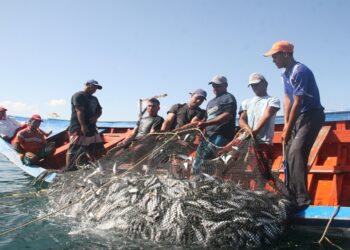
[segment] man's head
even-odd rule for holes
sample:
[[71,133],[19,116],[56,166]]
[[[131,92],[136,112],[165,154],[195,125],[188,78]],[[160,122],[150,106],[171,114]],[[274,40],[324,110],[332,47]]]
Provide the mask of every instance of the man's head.
[[277,41],[279,42],[275,42],[270,50],[263,55],[266,57],[272,56],[273,60],[273,61],[278,68],[288,68],[292,61],[294,61],[293,55],[294,49],[294,45],[287,41]]
[[157,116],[158,112],[160,109],[160,104],[159,100],[155,98],[152,98],[147,101],[147,111],[149,115],[149,116],[153,117]]
[[248,87],[251,86],[254,93],[258,96],[266,96],[267,94],[267,89],[268,83],[263,75],[257,73],[253,73],[249,76]]
[[93,94],[95,93],[97,89],[101,90],[103,86],[99,85],[98,81],[94,80],[90,80],[85,83],[84,93],[85,91],[88,94]]
[[219,75],[215,75],[209,83],[210,86],[210,84],[212,85],[214,94],[217,96],[227,92],[228,83],[227,82],[227,78],[225,76]]
[[40,115],[36,114],[35,114],[33,115],[32,115],[28,123],[28,127],[33,131],[39,128],[41,124],[42,120],[43,121]]
[[7,109],[1,106],[0,107],[0,119],[6,119],[6,113]]
[[189,104],[190,107],[198,107],[202,104],[205,99],[206,101],[207,92],[201,89],[198,89],[190,93],[191,97],[188,104]]

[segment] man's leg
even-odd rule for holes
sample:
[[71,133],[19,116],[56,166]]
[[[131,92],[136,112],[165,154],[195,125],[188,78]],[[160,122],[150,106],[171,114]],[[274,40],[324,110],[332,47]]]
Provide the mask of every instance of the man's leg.
[[297,203],[299,207],[309,205],[311,201],[310,198],[307,187],[307,178],[308,170],[307,163],[310,151],[321,127],[324,121],[324,116],[323,111],[311,111],[300,115],[297,120],[295,126],[293,130],[292,137],[287,147],[287,160],[289,169],[288,171],[290,179],[289,184],[289,188],[295,196]]

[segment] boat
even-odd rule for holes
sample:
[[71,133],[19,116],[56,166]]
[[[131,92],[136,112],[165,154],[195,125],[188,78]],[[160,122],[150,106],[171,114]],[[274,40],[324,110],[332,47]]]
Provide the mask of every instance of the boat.
[[[346,227],[350,227],[350,111],[343,111],[337,112],[326,113],[326,121],[318,135],[310,153],[308,161],[308,190],[312,199],[311,205],[305,210],[294,215],[294,222],[298,224],[317,225],[324,225],[331,221],[333,226]],[[274,147],[274,160],[272,166],[272,171],[278,174],[280,179],[284,180],[284,172],[281,168],[282,160],[282,148],[281,137],[283,126],[282,120],[276,122],[275,134],[273,139]]]
[[[324,225],[331,220],[334,225],[342,227],[350,227],[350,111],[334,112],[326,114],[326,121],[319,134],[311,150],[308,165],[309,169],[308,178],[308,188],[312,198],[312,203],[307,209],[294,215],[294,222],[298,224],[317,225]],[[61,131],[47,140],[51,141],[55,141],[57,148],[53,158],[49,161],[45,162],[45,168],[38,166],[31,167],[23,165],[19,158],[14,157],[13,149],[3,141],[0,143],[1,151],[10,157],[7,157],[28,174],[34,177],[39,176],[45,169],[56,170],[62,169],[65,165],[65,157],[68,147],[68,138],[67,131]],[[102,136],[107,151],[114,147],[132,132],[135,122],[105,122],[99,124],[99,131]],[[272,166],[272,171],[276,173],[281,180],[284,180],[284,172],[282,166],[282,148],[281,137],[283,126],[283,117],[277,117],[273,142],[274,146],[274,154]],[[54,173],[46,177],[45,182],[52,182],[55,175]]]
[[[62,131],[57,133],[51,137],[47,139],[48,142],[55,141],[56,150],[52,159],[45,160],[37,165],[27,165],[23,164],[18,153],[14,149],[12,145],[0,138],[0,153],[4,155],[7,159],[31,177],[36,178],[45,174],[45,177],[41,181],[48,183],[51,183],[54,179],[56,175],[55,171],[62,170],[65,166],[65,156],[69,146],[68,133],[66,129]],[[105,147],[107,151],[112,148],[120,142],[127,136],[131,133],[134,122],[100,122],[99,132],[102,136]],[[51,120],[51,127],[52,125],[53,119],[48,119]]]

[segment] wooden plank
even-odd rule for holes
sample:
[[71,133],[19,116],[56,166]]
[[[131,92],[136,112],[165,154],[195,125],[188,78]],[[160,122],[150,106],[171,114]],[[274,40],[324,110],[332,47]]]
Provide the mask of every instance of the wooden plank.
[[317,137],[311,149],[308,160],[308,167],[310,171],[310,168],[314,162],[322,145],[324,142],[331,129],[331,126],[323,126],[319,132]]
[[[294,218],[297,218],[306,221],[314,219],[319,220],[325,220],[325,222],[329,222],[328,221],[332,216],[337,207],[334,206],[309,206],[306,210],[302,211],[299,212],[294,215]],[[347,227],[349,227],[350,219],[350,207],[345,207],[341,206],[339,210],[334,219],[334,221],[342,221],[347,222]]]

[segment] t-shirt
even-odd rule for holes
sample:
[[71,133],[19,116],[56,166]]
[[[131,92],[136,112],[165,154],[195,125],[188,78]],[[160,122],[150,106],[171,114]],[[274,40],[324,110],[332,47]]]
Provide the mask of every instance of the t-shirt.
[[323,108],[320,102],[320,97],[319,92],[314,75],[310,69],[304,65],[298,62],[297,62],[282,74],[282,79],[284,86],[285,94],[287,94],[292,104],[293,104],[293,96],[303,96],[303,100],[302,104],[301,113],[314,109],[323,109]]
[[148,134],[152,129],[155,131],[159,131],[161,128],[162,124],[164,120],[162,117],[158,116],[153,117],[149,116],[141,118],[141,119],[138,125],[138,132],[136,136],[135,135],[135,139],[139,139],[144,136]]
[[33,131],[31,131],[28,127],[18,132],[17,136],[14,140],[13,144],[19,143],[20,147],[24,149],[25,152],[30,152],[36,154],[38,154],[41,150],[45,144],[46,142],[44,135],[37,130]]
[[[280,109],[280,99],[268,95],[263,97],[255,96],[253,98],[247,99],[243,101],[240,107],[239,113],[246,111],[247,113],[247,122],[250,128],[254,129],[257,127],[258,123],[261,119],[265,111],[268,107],[272,107]],[[274,114],[266,123],[265,126],[261,128],[257,136],[259,142],[271,144],[273,139],[274,134],[275,116]]]
[[97,112],[97,111],[102,109],[102,108],[98,100],[95,96],[91,95],[86,95],[83,91],[79,91],[72,96],[71,101],[71,105],[72,111],[69,129],[69,131],[71,134],[75,132],[80,131],[80,124],[78,120],[77,113],[75,109],[76,106],[80,106],[84,107],[85,123],[87,125],[89,132],[88,131],[88,136],[94,134],[96,130],[96,125],[95,123],[91,123],[90,120]]
[[17,121],[13,117],[7,116],[5,120],[0,120],[0,134],[2,134],[10,138],[12,138],[15,134],[16,130],[20,128],[21,126],[21,124]]
[[175,114],[175,118],[170,128],[172,130],[183,126],[191,122],[191,120],[195,117],[196,117],[200,120],[202,120],[205,116],[205,110],[202,109],[198,107],[191,107],[186,103],[182,104],[176,104],[172,106],[168,112],[169,115],[169,113],[173,113]]
[[226,112],[230,113],[233,115],[232,119],[222,123],[214,125],[208,126],[206,128],[206,133],[209,137],[215,134],[219,134],[228,140],[232,140],[234,135],[235,121],[236,116],[237,104],[235,97],[227,92],[215,97],[214,99],[210,100],[207,106],[207,120],[212,119]]

